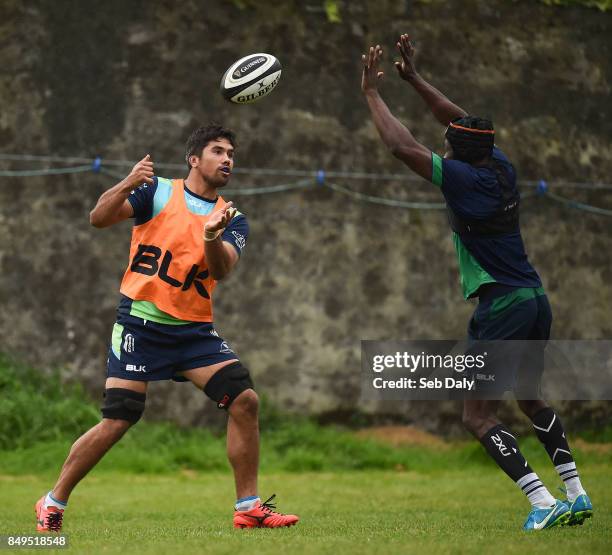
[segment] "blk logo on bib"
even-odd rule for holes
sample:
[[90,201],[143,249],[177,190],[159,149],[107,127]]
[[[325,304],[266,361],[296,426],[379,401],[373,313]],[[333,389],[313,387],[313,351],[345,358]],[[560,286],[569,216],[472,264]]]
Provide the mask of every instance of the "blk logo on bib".
[[209,300],[210,296],[202,282],[210,276],[208,270],[201,270],[199,264],[193,264],[186,276],[182,277],[182,281],[170,275],[170,268],[173,256],[168,249],[164,254],[161,248],[154,245],[147,245],[139,244],[137,251],[130,266],[130,270],[134,272],[150,276],[156,276],[173,287],[178,288],[182,291],[187,291],[193,285],[200,296]]

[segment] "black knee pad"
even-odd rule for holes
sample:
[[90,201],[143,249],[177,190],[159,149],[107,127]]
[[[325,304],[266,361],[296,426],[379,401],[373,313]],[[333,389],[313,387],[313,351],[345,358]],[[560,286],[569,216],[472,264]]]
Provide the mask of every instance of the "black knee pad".
[[146,394],[137,392],[123,388],[107,388],[104,393],[104,402],[101,411],[104,418],[125,420],[133,424],[137,423],[144,411],[145,407]]
[[231,404],[243,391],[254,388],[248,369],[238,362],[223,367],[212,376],[204,388],[205,394],[211,399],[216,402],[219,409],[227,409]]

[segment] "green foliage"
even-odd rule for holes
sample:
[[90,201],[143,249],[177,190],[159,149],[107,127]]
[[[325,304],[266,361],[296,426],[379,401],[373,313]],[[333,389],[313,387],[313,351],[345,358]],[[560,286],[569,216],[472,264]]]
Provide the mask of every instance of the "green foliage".
[[612,0],[539,0],[548,5],[561,6],[579,6],[591,8],[596,8],[602,11],[612,10]]
[[[336,426],[321,426],[310,418],[283,414],[264,398],[261,407],[261,468],[265,471],[313,472],[379,470],[417,471],[425,474],[443,472],[451,468],[474,467],[493,468],[493,464],[479,444],[473,441],[440,447],[416,445],[396,447],[374,440],[361,438],[349,430]],[[98,405],[89,400],[80,386],[63,384],[58,373],[48,375],[14,363],[4,358],[0,360],[0,474],[57,473],[73,441],[100,420]],[[225,434],[198,428],[185,429],[170,423],[151,423],[144,421],[135,426],[104,458],[96,468],[96,472],[117,471],[139,474],[164,474],[184,470],[229,472],[225,446]],[[532,464],[547,463],[547,456],[535,438],[530,437],[520,443],[525,455]],[[588,460],[610,462],[610,455],[605,452],[588,454]],[[610,430],[603,434],[598,433],[595,439],[609,438]],[[578,460],[582,457],[580,450],[574,450]]]
[[586,441],[594,443],[612,443],[612,425],[607,425],[598,428],[589,430],[585,430],[580,433],[581,438]]
[[[262,427],[261,466],[264,471],[319,471],[342,470],[349,471],[370,469],[415,470],[428,473],[443,470],[451,463],[461,465],[468,461],[477,465],[490,465],[488,459],[480,454],[481,450],[477,444],[462,445],[448,451],[438,451],[415,446],[396,448],[376,441],[363,439],[348,431],[335,427],[322,427],[308,420],[287,418],[283,424],[271,429]],[[141,422],[135,427],[108,453],[97,467],[96,471],[120,471],[130,473],[162,474],[185,469],[208,472],[213,471],[230,472],[226,456],[224,434],[216,435],[201,429],[182,429],[172,424],[165,424]],[[34,442],[25,447],[21,441],[19,447],[0,451],[0,474],[13,474],[57,472],[75,438],[85,431],[85,426],[76,433],[52,440]]]
[[99,421],[99,410],[86,396],[80,385],[62,383],[59,372],[43,373],[16,363],[5,357],[0,357],[0,449],[11,449],[28,447],[39,441],[58,440],[78,433]]
[[[62,383],[59,373],[45,374],[2,358],[0,365],[0,428],[1,472],[16,473],[55,470],[64,458],[72,441],[100,420],[98,407],[87,397],[81,387]],[[349,431],[334,427],[322,427],[307,417],[291,416],[279,412],[264,398],[262,402],[260,424],[262,431],[262,468],[281,470],[385,469],[418,467],[426,470],[445,463],[445,454],[428,454],[425,462],[418,448],[397,449],[371,440],[360,439]],[[107,455],[98,467],[103,470],[122,470],[128,472],[162,473],[183,468],[205,471],[228,471],[224,434],[216,435],[204,429],[182,429],[173,424],[140,422]],[[460,451],[453,456],[463,457]]]
[[337,0],[324,0],[324,7],[328,21],[332,23],[340,23],[341,21],[340,12]]

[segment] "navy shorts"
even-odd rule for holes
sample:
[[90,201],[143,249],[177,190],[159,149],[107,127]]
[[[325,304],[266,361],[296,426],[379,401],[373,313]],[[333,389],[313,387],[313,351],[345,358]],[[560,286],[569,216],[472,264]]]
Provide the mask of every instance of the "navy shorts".
[[543,288],[516,288],[508,290],[502,286],[495,286],[488,290],[488,294],[481,297],[468,326],[469,355],[487,352],[486,366],[482,371],[474,371],[471,376],[476,379],[476,395],[489,392],[493,394],[492,398],[507,391],[513,391],[517,399],[538,399],[540,395],[540,384],[545,362],[545,350],[552,323],[552,311]]
[[162,380],[187,381],[186,378],[176,375],[177,372],[211,365],[239,358],[226,341],[218,335],[212,323],[193,323],[177,325],[160,324],[134,316],[120,314],[114,326],[107,364],[107,376],[140,381],[155,381]]

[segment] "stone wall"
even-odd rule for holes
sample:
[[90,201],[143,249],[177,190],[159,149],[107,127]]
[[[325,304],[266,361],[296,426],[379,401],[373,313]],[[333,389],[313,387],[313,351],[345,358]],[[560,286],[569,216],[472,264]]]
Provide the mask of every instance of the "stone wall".
[[[328,23],[321,2],[227,2],[109,1],[101,4],[70,0],[28,3],[6,0],[0,8],[0,152],[62,155],[136,160],[148,152],[156,162],[181,163],[186,136],[198,124],[214,119],[234,128],[238,135],[237,166],[307,170],[326,169],[411,174],[382,147],[360,93],[360,54],[371,43],[380,42],[387,52],[384,98],[422,143],[440,152],[443,132],[415,93],[396,77],[390,58],[395,40],[401,32],[412,32],[419,43],[421,73],[468,111],[494,117],[500,145],[514,162],[521,178],[588,182],[609,181],[612,170],[610,94],[610,14],[587,9],[546,7],[525,1],[360,1],[340,3],[342,23]],[[281,408],[345,420],[364,414],[415,421],[435,431],[456,430],[458,407],[453,404],[390,404],[381,406],[359,403],[359,340],[462,337],[473,306],[461,300],[454,255],[444,214],[363,204],[314,185],[304,191],[233,199],[250,220],[251,236],[238,270],[216,290],[217,326],[252,370],[260,391]],[[103,231],[89,227],[88,212],[113,179],[88,173],[71,176],[0,179],[0,348],[42,368],[63,366],[67,379],[80,379],[96,397],[100,395],[119,282],[127,261],[130,222]],[[528,251],[543,278],[555,312],[554,338],[611,338],[612,266],[610,262],[612,219],[562,207],[543,197],[524,200],[521,222]],[[226,67],[239,56],[258,51],[276,53],[285,67],[281,83],[272,96],[252,106],[233,106],[218,94],[218,82]],[[154,384],[148,418],[172,418],[183,423],[219,422],[219,415],[188,384]],[[403,199],[441,200],[426,182],[408,179],[395,181],[337,180],[339,184],[370,194]],[[562,188],[557,192],[601,206],[612,207],[611,192]],[[235,175],[232,188],[283,183],[283,179]],[[576,422],[606,418],[609,408],[573,407]]]

